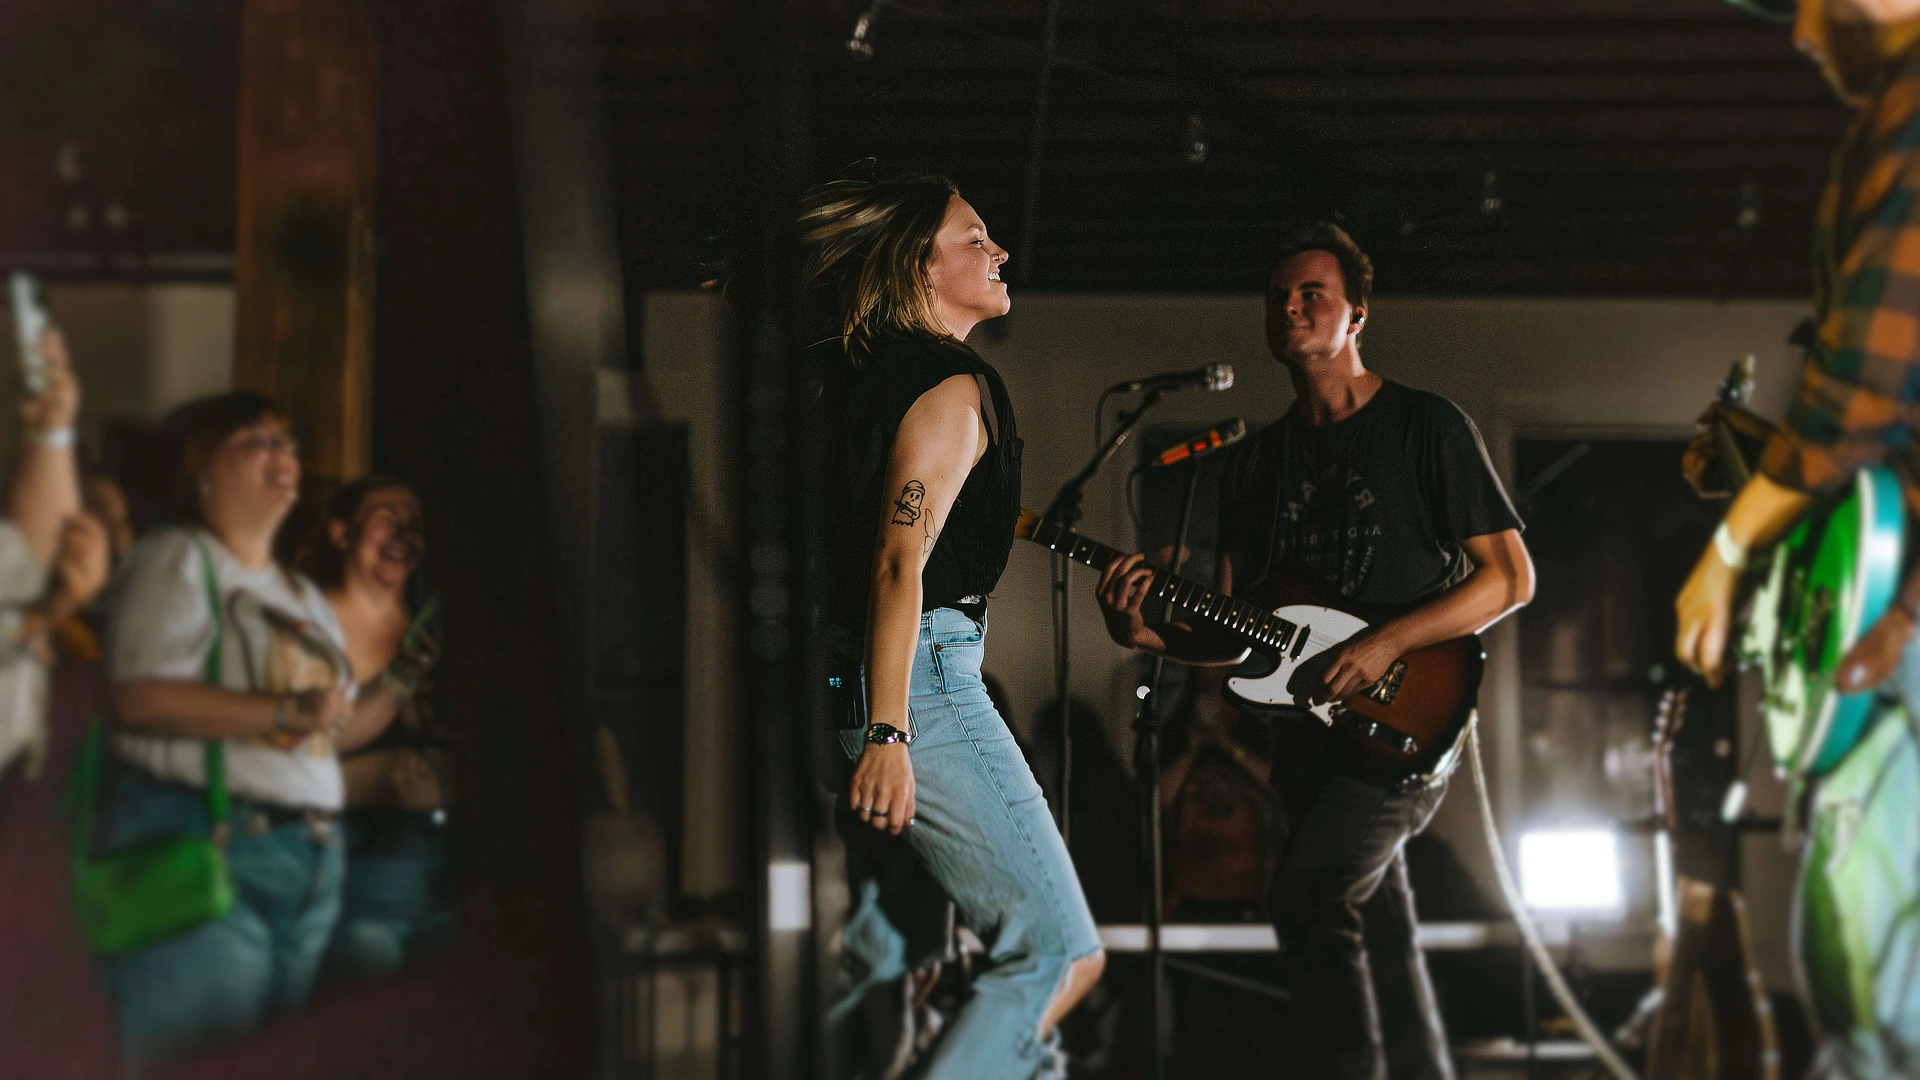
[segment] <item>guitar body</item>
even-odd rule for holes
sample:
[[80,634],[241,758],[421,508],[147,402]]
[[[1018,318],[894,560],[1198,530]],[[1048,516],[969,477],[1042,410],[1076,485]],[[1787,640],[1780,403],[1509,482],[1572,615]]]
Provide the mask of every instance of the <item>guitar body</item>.
[[1449,746],[1473,710],[1485,657],[1477,637],[1462,637],[1411,653],[1398,660],[1381,682],[1366,692],[1314,705],[1304,695],[1318,685],[1331,651],[1370,625],[1362,617],[1332,607],[1299,604],[1279,607],[1274,615],[1303,628],[1305,647],[1290,648],[1276,658],[1253,656],[1244,672],[1228,679],[1223,693],[1234,703],[1259,711],[1283,711],[1304,718],[1309,716],[1327,727],[1354,737],[1367,755],[1394,766],[1412,768],[1434,751]]
[[1852,488],[1826,511],[1809,516],[1775,547],[1764,582],[1755,593],[1742,641],[1742,658],[1758,666],[1764,681],[1763,713],[1775,763],[1790,776],[1817,776],[1833,769],[1859,741],[1875,714],[1875,690],[1842,694],[1833,685],[1842,658],[1891,605],[1899,586],[1906,514],[1898,477],[1889,466],[1861,469]]
[[[1284,581],[1273,597],[1286,605],[1276,610],[1265,609],[1172,574],[1156,574],[1148,595],[1167,603],[1169,611],[1198,622],[1206,622],[1245,644],[1254,660],[1226,683],[1226,697],[1252,709],[1308,716],[1346,737],[1364,754],[1393,769],[1411,774],[1449,748],[1472,713],[1485,659],[1477,637],[1468,636],[1421,649],[1398,659],[1377,683],[1358,694],[1316,706],[1306,699],[1311,690],[1325,685],[1320,675],[1331,658],[1330,650],[1369,625],[1362,616],[1322,602],[1304,586]],[[1015,534],[1095,569],[1103,569],[1122,554],[1025,509],[1015,525]]]

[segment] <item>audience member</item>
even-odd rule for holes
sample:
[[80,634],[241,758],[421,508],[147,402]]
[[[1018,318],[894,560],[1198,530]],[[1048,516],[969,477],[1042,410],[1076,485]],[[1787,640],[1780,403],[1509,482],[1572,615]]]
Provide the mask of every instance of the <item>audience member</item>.
[[0,777],[18,760],[28,780],[39,777],[48,748],[48,669],[51,663],[50,632],[92,599],[107,578],[107,538],[101,523],[81,511],[74,447],[74,424],[80,393],[61,332],[49,327],[39,345],[45,364],[46,389],[21,406],[23,429],[18,463],[7,501],[7,519],[0,522]]
[[343,631],[354,680],[365,694],[384,684],[405,700],[400,719],[378,741],[342,760],[348,810],[345,815],[347,866],[341,913],[325,960],[329,972],[359,981],[394,973],[408,960],[445,942],[452,920],[445,877],[444,810],[451,797],[451,760],[442,739],[436,738],[418,690],[437,656],[438,644],[430,600],[417,609],[408,592],[425,552],[421,502],[405,482],[376,474],[346,486],[329,502],[301,559],[301,568],[320,586]]
[[89,473],[82,481],[81,498],[84,509],[105,527],[113,564],[117,567],[132,549],[136,539],[135,529],[131,518],[128,499],[120,484],[111,476],[101,473]]
[[[339,911],[344,858],[336,828],[345,793],[337,755],[371,743],[394,717],[402,696],[390,686],[356,697],[339,621],[316,587],[272,558],[274,537],[298,495],[302,466],[285,416],[263,396],[239,391],[193,402],[170,415],[169,527],[155,529],[135,546],[108,599],[106,662],[117,723],[99,805],[95,852],[114,852],[147,842],[211,834],[221,846],[237,900],[226,913],[176,935],[102,961],[116,1008],[121,1056],[138,1067],[216,1038],[237,1035],[302,1003],[310,991]],[[209,775],[232,797],[224,827],[214,827]]]
[[[25,481],[10,484],[5,512],[17,519],[0,521],[0,774],[0,921],[0,1013],[27,1020],[6,1043],[0,1073],[8,1077],[103,1076],[112,1073],[111,1013],[85,951],[73,934],[72,898],[66,883],[72,862],[66,831],[47,826],[58,820],[63,784],[90,717],[100,713],[104,698],[95,649],[84,653],[69,648],[64,629],[77,623],[66,614],[83,607],[107,576],[107,539],[82,516],[68,517],[49,568],[27,549],[26,534],[47,535],[46,524],[77,504],[58,475],[69,472],[70,432],[78,396],[64,344],[51,332],[41,344],[49,375],[46,395],[26,412],[19,465]],[[60,625],[58,662],[49,672],[46,627]]]

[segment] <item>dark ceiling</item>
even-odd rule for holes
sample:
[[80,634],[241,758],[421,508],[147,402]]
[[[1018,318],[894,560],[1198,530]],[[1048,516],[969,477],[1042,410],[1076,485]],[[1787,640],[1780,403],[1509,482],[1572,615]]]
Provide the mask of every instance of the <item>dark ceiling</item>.
[[[805,54],[811,175],[821,180],[870,155],[884,172],[929,168],[952,174],[1014,257],[1014,281],[1057,289],[1246,290],[1263,284],[1267,247],[1277,224],[1300,216],[1337,217],[1374,253],[1382,292],[1736,296],[1805,294],[1809,225],[1829,154],[1847,118],[1781,27],[1742,15],[1719,0],[1363,0],[1314,5],[1215,0],[1061,0],[1031,225],[1027,215],[1046,0],[893,0],[880,4],[870,29],[871,59],[854,57],[846,43],[866,0],[824,0],[795,48]],[[738,25],[689,5],[614,20],[605,79],[636,262],[649,281],[671,282],[707,250],[700,239],[722,230],[738,187]]]
[[[869,0],[813,0],[793,48],[803,62],[806,172],[822,180],[871,155],[882,173],[931,168],[952,174],[1014,257],[1013,280],[1041,288],[1197,291],[1257,289],[1275,226],[1298,216],[1337,216],[1374,253],[1382,292],[1602,295],[1789,296],[1806,294],[1809,223],[1829,153],[1847,119],[1780,27],[1748,18],[1718,0],[1361,0],[1315,6],[1230,0],[1061,0],[1037,173],[1032,173],[1047,0],[886,0],[870,26],[871,59],[852,55],[847,39]],[[0,185],[0,252],[87,258],[124,249],[188,258],[231,253],[236,0],[47,2],[44,19],[0,25],[0,140],[9,175]],[[722,248],[748,177],[744,3],[610,0],[597,87],[606,106],[632,283],[647,287],[697,284]],[[63,142],[83,148],[84,180],[60,179],[52,165]],[[117,201],[131,223],[109,230],[104,211]],[[91,207],[85,228],[68,220],[74,204]],[[108,7],[139,18],[82,19]]]

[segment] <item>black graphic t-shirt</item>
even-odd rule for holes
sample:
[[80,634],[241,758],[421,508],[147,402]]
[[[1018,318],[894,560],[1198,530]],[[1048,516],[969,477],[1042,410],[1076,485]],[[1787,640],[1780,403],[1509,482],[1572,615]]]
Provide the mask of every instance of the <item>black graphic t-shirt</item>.
[[1391,611],[1410,609],[1460,580],[1470,568],[1460,542],[1522,525],[1490,463],[1481,436],[1469,418],[1447,398],[1386,380],[1371,400],[1351,417],[1319,428],[1305,421],[1300,405],[1229,453],[1221,479],[1219,546],[1234,557],[1234,594],[1264,604],[1283,580],[1300,579],[1330,598]]

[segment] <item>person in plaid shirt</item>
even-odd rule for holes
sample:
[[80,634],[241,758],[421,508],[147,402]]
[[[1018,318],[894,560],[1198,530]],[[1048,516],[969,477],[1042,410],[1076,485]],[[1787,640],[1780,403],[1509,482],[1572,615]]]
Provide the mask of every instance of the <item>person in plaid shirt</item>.
[[[1721,681],[1731,599],[1748,550],[1775,540],[1802,516],[1815,498],[1844,486],[1863,466],[1890,462],[1900,474],[1910,515],[1920,509],[1920,201],[1920,0],[1801,0],[1795,20],[1795,42],[1816,61],[1839,96],[1859,110],[1836,154],[1815,227],[1815,315],[1795,338],[1808,349],[1799,392],[1762,452],[1758,473],[1739,493],[1677,600],[1677,655],[1716,686]],[[1864,740],[1810,790],[1804,868],[1797,882],[1791,936],[1801,988],[1822,1043],[1814,1074],[1825,1080],[1869,1080],[1920,1076],[1920,926],[1920,835],[1911,827],[1920,790],[1920,747],[1911,726],[1890,709]],[[1892,607],[1842,661],[1837,684],[1848,692],[1886,684],[1920,717],[1920,562],[1908,574]],[[1792,0],[1734,0],[1750,8],[1777,7]]]
[[[1747,552],[1775,540],[1801,518],[1816,497],[1844,486],[1861,466],[1890,461],[1902,472],[1909,510],[1920,514],[1920,441],[1914,438],[1920,414],[1920,48],[1920,0],[1803,0],[1796,17],[1795,43],[1819,65],[1838,95],[1859,110],[1836,155],[1815,228],[1815,316],[1797,338],[1808,348],[1800,389],[1781,426],[1764,449],[1757,474],[1734,500],[1718,533],[1679,594],[1676,650],[1680,659],[1717,686],[1721,682],[1733,594]],[[1842,662],[1841,687],[1850,691],[1878,684],[1892,673],[1920,615],[1920,575],[1910,577],[1889,612]],[[1783,11],[1766,0],[1748,0],[1743,6]]]

